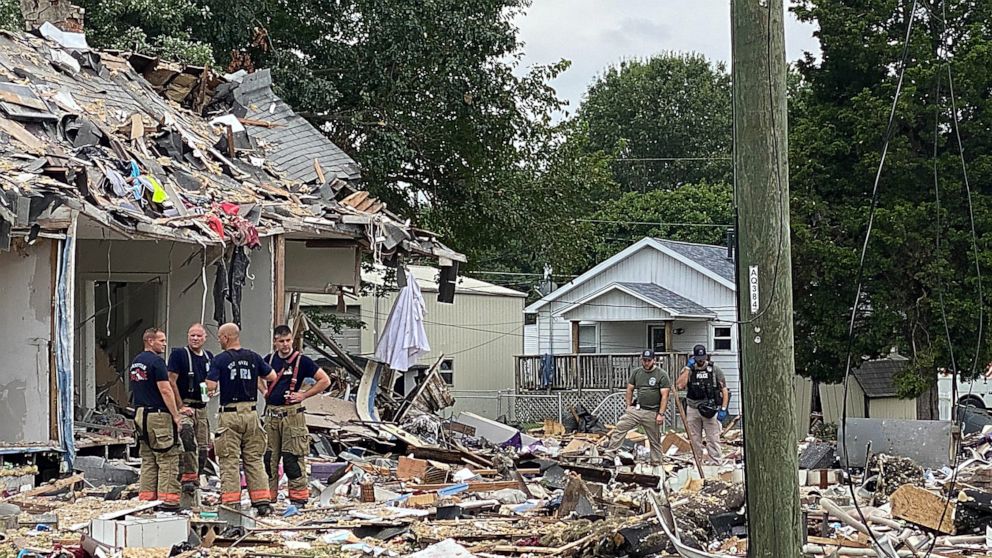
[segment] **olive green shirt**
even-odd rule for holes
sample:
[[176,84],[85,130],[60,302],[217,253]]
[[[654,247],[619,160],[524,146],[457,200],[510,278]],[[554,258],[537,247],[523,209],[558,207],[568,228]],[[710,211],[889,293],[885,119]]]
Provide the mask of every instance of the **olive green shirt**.
[[634,370],[631,375],[628,381],[628,385],[633,385],[635,389],[637,403],[642,410],[660,410],[661,395],[660,389],[668,389],[672,386],[668,373],[659,366],[656,365],[653,369],[647,370],[642,367]]

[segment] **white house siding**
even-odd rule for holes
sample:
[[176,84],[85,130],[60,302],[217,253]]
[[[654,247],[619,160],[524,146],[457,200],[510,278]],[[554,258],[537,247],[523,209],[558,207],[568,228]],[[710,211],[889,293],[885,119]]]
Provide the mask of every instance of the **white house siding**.
[[566,320],[611,321],[659,320],[671,319],[671,315],[663,310],[650,305],[642,300],[619,290],[612,290],[592,299],[581,305],[562,313],[562,317]]
[[524,325],[524,335],[523,354],[538,354],[539,352],[538,336],[537,332],[538,324]]

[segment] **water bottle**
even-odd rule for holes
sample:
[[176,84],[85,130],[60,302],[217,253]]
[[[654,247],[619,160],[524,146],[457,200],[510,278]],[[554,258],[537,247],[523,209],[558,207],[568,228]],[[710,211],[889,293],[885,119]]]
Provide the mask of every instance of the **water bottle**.
[[209,398],[207,386],[208,385],[204,382],[199,383],[200,389],[201,400],[204,404],[209,402]]

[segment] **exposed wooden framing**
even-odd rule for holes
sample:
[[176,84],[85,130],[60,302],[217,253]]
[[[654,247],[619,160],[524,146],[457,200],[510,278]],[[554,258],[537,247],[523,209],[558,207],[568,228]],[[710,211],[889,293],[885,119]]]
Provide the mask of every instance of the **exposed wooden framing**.
[[580,347],[580,322],[574,320],[570,322],[571,328],[571,352],[578,354]]
[[51,274],[50,279],[50,286],[52,297],[50,309],[51,318],[50,323],[49,364],[49,418],[50,440],[61,441],[58,426],[58,400],[57,367],[55,355],[55,345],[57,337],[56,326],[57,281],[59,260],[60,242],[56,241],[50,241],[51,248],[50,253]]
[[272,239],[273,245],[273,327],[277,326],[284,323],[286,318],[285,311],[285,239],[284,235],[277,235]]
[[326,183],[325,175],[318,159],[315,158],[313,161],[314,170],[319,180],[322,185]]
[[307,248],[351,248],[356,246],[357,242],[353,239],[313,239],[304,241]]
[[665,350],[669,352],[673,350],[673,320],[668,320],[664,322],[665,332]]

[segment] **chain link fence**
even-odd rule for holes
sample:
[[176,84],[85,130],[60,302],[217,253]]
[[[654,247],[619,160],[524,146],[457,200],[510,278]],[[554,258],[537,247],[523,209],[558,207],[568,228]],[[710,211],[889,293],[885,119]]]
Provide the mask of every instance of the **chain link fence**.
[[[515,393],[511,390],[483,391],[452,390],[452,394],[456,401],[455,407],[446,411],[448,417],[460,411],[469,411],[501,422],[518,424],[529,423],[542,423],[546,418],[562,422],[581,406],[588,412],[600,418],[604,423],[615,424],[626,411],[626,403],[623,391],[609,390],[565,390],[548,393]],[[680,424],[673,404],[670,404],[666,414],[666,423],[670,429]]]

